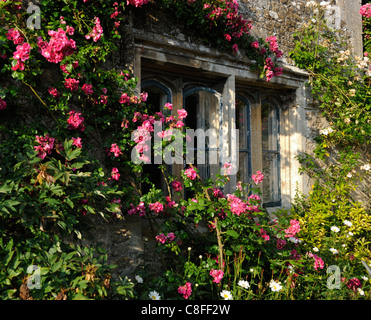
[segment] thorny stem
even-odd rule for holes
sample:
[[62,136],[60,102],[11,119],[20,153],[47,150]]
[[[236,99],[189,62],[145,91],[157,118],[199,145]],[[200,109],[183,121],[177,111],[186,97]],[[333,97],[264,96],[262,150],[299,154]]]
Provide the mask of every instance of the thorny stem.
[[[214,223],[217,236],[218,245],[219,253],[219,259],[218,257],[219,263],[219,269],[223,271],[224,269],[223,262],[223,246],[220,229],[218,227],[218,217],[214,217]],[[207,191],[208,190],[204,188],[204,192],[206,197],[210,202],[211,200],[211,199]],[[191,164],[189,164],[192,169],[195,170],[194,166]],[[198,173],[197,172],[197,177],[201,180],[202,180]]]
[[353,107],[356,107],[353,102],[341,88],[329,78],[326,77],[321,74],[317,73],[314,72],[310,70],[310,74],[314,77],[316,77],[316,76],[324,80],[329,82],[346,98]]
[[170,185],[165,173],[164,168],[165,167],[161,166],[160,167],[162,173],[167,186],[168,192],[170,198],[171,200],[171,192]]
[[[31,85],[26,82],[23,83],[26,84],[31,90],[34,94],[39,100],[43,105],[44,106],[49,110],[47,111],[50,111],[47,105],[41,98]],[[52,112],[50,113],[57,125],[59,128],[59,124],[58,121]]]

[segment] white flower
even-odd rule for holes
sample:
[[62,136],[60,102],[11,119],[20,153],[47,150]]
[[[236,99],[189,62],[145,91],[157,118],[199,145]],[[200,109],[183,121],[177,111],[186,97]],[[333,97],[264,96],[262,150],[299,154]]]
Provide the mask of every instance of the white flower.
[[334,254],[337,254],[338,252],[338,250],[334,248],[330,248],[329,250]]
[[322,129],[324,130],[320,130],[319,133],[322,135],[328,135],[329,134],[328,129]]
[[362,169],[366,171],[369,171],[371,168],[371,166],[369,164],[365,164],[367,165],[361,166],[361,170]]
[[366,276],[362,276],[362,279],[366,281],[368,281],[369,278]]
[[314,1],[310,1],[306,3],[306,7],[314,7],[318,4]]
[[148,297],[152,300],[161,300],[161,298],[158,292],[154,291],[151,291],[148,296],[150,296]]
[[[291,274],[292,273],[295,271],[295,270],[291,264],[288,266],[288,269]],[[285,281],[286,283],[286,280]]]
[[295,244],[300,243],[301,243],[302,240],[299,239],[295,237],[290,237],[287,239]]
[[344,220],[343,222],[345,225],[350,227],[351,225],[352,227],[352,222],[351,222],[348,220]]
[[272,279],[269,284],[270,287],[273,292],[279,292],[282,288],[282,286],[280,282],[276,281],[275,281]]
[[349,237],[350,236],[353,236],[353,233],[352,232],[348,232]]
[[345,248],[346,248],[346,244],[342,244],[342,247]]
[[231,292],[226,290],[223,290],[220,294],[222,298],[223,296],[224,300],[233,300],[233,298]]
[[349,89],[349,95],[350,97],[354,97],[356,93],[356,89]]
[[352,174],[350,173],[348,173],[347,176],[348,178],[352,178]]
[[138,283],[143,283],[143,278],[141,276],[137,275],[135,275],[135,278]]
[[188,251],[189,251],[193,248],[190,247],[188,247]]
[[327,1],[322,1],[320,4],[320,6],[324,6],[324,7],[329,5],[330,3]]
[[245,280],[239,280],[238,285],[243,288],[248,289],[250,286],[249,282]]
[[313,247],[313,251],[316,252],[320,251],[319,250],[317,247]]
[[250,272],[254,272],[254,269],[252,268],[250,268]]
[[340,231],[340,230],[337,226],[333,226],[329,229],[331,229],[331,231],[336,232],[336,233]]
[[361,288],[357,288],[358,293],[363,296],[365,294],[363,290]]

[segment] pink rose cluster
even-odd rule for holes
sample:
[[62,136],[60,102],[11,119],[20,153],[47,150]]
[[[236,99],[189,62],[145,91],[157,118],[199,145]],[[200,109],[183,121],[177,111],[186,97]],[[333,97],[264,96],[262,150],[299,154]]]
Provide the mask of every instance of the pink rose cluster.
[[76,130],[83,131],[85,130],[85,126],[83,123],[84,119],[85,118],[80,115],[82,114],[73,110],[69,112],[69,114],[70,116],[67,121],[68,124],[67,129],[70,130]]
[[143,126],[139,126],[134,132],[134,140],[136,144],[134,148],[138,151],[139,157],[137,158],[142,161],[148,163],[150,162],[150,159],[148,155],[144,154],[144,153],[149,151],[149,147],[147,143],[146,142],[151,140],[151,136],[150,132],[149,127]]
[[190,167],[191,168],[186,169],[184,172],[185,175],[191,180],[192,180],[196,179],[197,175],[197,173],[194,169]]
[[263,181],[264,177],[264,175],[260,172],[262,171],[257,171],[255,175],[254,173],[252,176],[252,178],[255,183],[256,184],[257,184]]
[[118,179],[119,181],[120,175],[118,168],[114,167],[113,169],[112,167],[111,173],[111,177],[112,179],[117,181]]
[[[169,123],[170,128],[176,127],[177,128],[181,128],[184,126],[183,119],[185,119],[187,115],[186,110],[182,109],[177,111],[178,115],[177,119],[173,116],[166,117],[160,112],[156,112],[155,116],[149,116],[136,111],[132,120],[133,123],[140,122],[141,123],[134,132],[134,141],[138,144],[136,144],[135,148],[138,152],[139,156],[139,160],[145,162],[150,163],[150,158],[146,155],[144,153],[149,151],[149,145],[145,142],[151,140],[151,134],[154,130],[153,126],[156,120],[163,122]],[[137,96],[129,97],[125,92],[121,97],[119,102],[128,104],[133,103],[139,103],[147,100],[148,94],[143,92],[138,100]],[[164,138],[168,138],[172,134],[170,130],[166,130],[158,133],[159,137]],[[129,127],[126,121],[128,120],[124,119],[122,125],[124,127]],[[164,105],[169,108],[170,104]]]
[[73,145],[77,147],[78,148],[82,148],[82,141],[80,137],[75,138],[73,137],[72,136],[73,144]]
[[23,37],[17,29],[11,28],[7,33],[6,35],[7,39],[13,41],[13,42],[15,45],[22,44],[24,42],[24,38]]
[[314,269],[317,270],[320,268],[321,269],[325,268],[324,267],[324,261],[318,256],[317,255],[310,252],[308,253],[308,257],[316,259],[315,260],[314,265]]
[[154,202],[156,203],[149,203],[149,206],[150,210],[154,211],[157,214],[161,213],[162,211],[163,213],[164,208],[163,204],[159,202]]
[[82,87],[82,91],[87,95],[89,95],[93,93],[94,92],[92,88],[92,85],[90,84],[84,84]]
[[55,98],[58,98],[60,95],[57,89],[53,87],[51,87],[47,89],[50,95],[51,95]]
[[146,4],[150,1],[148,0],[127,0],[127,5],[134,5],[136,7],[141,7],[141,6]]
[[115,157],[120,157],[118,156],[122,155],[122,152],[119,146],[115,143],[113,143],[112,145],[111,143],[110,152],[109,151],[108,156],[110,156],[112,152],[113,153]]
[[88,39],[92,38],[94,42],[97,42],[101,37],[103,33],[103,29],[100,24],[100,19],[97,17],[95,17],[94,21],[95,25],[89,34],[84,37],[87,39]]
[[277,41],[275,36],[271,36],[266,38],[266,42],[268,42],[270,46],[270,49],[276,56],[278,58],[282,57],[283,53],[281,50],[279,50]]
[[133,215],[138,213],[140,217],[141,216],[144,216],[146,212],[145,205],[145,203],[144,202],[140,202],[138,206],[134,206],[131,202],[131,207],[128,211],[128,215]]
[[66,78],[65,81],[64,85],[66,89],[70,89],[72,91],[76,91],[78,90],[79,80],[77,80],[73,78]]
[[124,104],[128,104],[126,105],[133,104],[139,104],[142,102],[146,102],[148,97],[148,93],[144,92],[142,92],[139,97],[139,99],[137,96],[133,95],[134,96],[130,96],[126,93],[123,93],[120,98],[119,101],[119,103]]
[[7,105],[6,101],[1,98],[0,99],[0,111],[3,110],[5,110],[7,106]]
[[45,158],[47,154],[51,154],[52,150],[54,146],[55,139],[51,137],[47,134],[46,133],[44,137],[36,135],[36,140],[39,144],[38,146],[34,146],[35,151],[36,151],[39,153],[36,155],[42,159],[44,159]]
[[173,181],[171,184],[172,187],[175,192],[180,192],[182,190],[182,186],[181,182],[177,181]]
[[357,292],[358,287],[359,288],[362,288],[362,284],[360,280],[357,278],[352,278],[348,280],[347,286],[348,288],[355,292]]
[[292,219],[294,220],[290,220],[290,226],[286,229],[285,230],[285,237],[294,237],[300,230],[300,224],[298,220]]
[[24,60],[25,62],[28,58],[29,60],[29,54],[31,50],[31,46],[27,43],[23,43],[22,45],[18,45],[16,48],[16,50],[13,54],[13,58],[18,61],[17,62],[16,65],[12,67],[12,70],[15,71],[19,69],[22,70],[24,70]]
[[204,10],[210,11],[207,15],[207,19],[208,19],[212,22],[226,16],[226,26],[230,29],[231,37],[235,37],[239,38],[244,34],[249,32],[252,28],[250,21],[243,19],[242,15],[238,13],[239,4],[236,0],[228,1],[230,0],[225,0],[225,8],[220,7],[216,5],[204,4]]
[[66,33],[63,29],[59,28],[58,31],[49,30],[47,34],[51,37],[49,41],[50,42],[44,41],[40,36],[37,43],[39,48],[39,52],[50,62],[54,63],[58,63],[62,61],[66,56],[71,56],[76,48],[76,42],[72,39],[68,39]]
[[228,202],[232,213],[237,215],[239,216],[247,211],[247,204],[238,197],[237,196],[232,194],[228,194],[227,197]]
[[175,234],[172,232],[171,232],[166,235],[166,236],[163,234],[162,233],[156,236],[156,240],[160,243],[165,244],[167,242],[171,242],[175,240],[176,238]]
[[368,4],[363,5],[360,9],[359,13],[364,17],[367,18],[371,18],[371,3],[366,3]]
[[271,58],[267,58],[265,63],[264,68],[266,71],[266,80],[269,81],[271,80],[273,76],[277,76],[282,74],[283,70],[281,67],[275,67],[275,66]]
[[[224,34],[225,39],[228,41],[232,41],[232,38],[241,38],[244,34],[248,34],[252,28],[251,21],[244,19],[242,15],[238,13],[239,4],[238,4],[237,0],[224,0],[225,6],[221,7],[217,5],[212,5],[208,3],[204,4],[204,9],[207,13],[206,17],[210,22],[211,26],[215,24],[217,20],[224,18],[226,19],[225,26],[228,30],[228,33]],[[238,51],[238,47],[235,42],[232,46],[233,51],[236,52]]]
[[179,286],[178,289],[178,293],[183,295],[184,300],[185,299],[188,299],[192,293],[192,287],[191,289],[192,284],[189,282],[185,282],[187,283],[183,286]]
[[260,230],[260,234],[262,238],[266,241],[269,241],[270,240],[270,236],[267,234],[266,229],[265,231],[262,227]]
[[221,283],[220,282],[222,279],[224,275],[224,272],[221,270],[215,269],[211,269],[210,272],[210,274],[213,278],[213,282],[217,283]]
[[[246,213],[249,211],[254,212],[258,212],[260,211],[259,206],[259,204],[261,200],[259,196],[255,195],[250,195],[248,198],[247,202],[245,202],[235,195],[233,194],[228,194],[227,197],[228,203],[230,207],[231,212],[239,216],[242,214]],[[215,192],[214,195],[215,197]]]

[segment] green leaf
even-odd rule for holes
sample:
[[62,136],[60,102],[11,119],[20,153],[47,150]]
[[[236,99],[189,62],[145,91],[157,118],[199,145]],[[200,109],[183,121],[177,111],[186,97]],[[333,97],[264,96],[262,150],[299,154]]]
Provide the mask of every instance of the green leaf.
[[228,235],[234,238],[238,238],[239,236],[239,235],[236,231],[229,229],[231,230],[227,230],[226,233]]
[[51,266],[51,270],[53,273],[57,271],[61,268],[63,261],[61,258],[60,260]]
[[8,193],[14,188],[15,184],[14,180],[13,182],[12,180],[11,182],[3,184],[4,185],[0,185],[0,193]]
[[74,300],[91,300],[91,299],[84,295],[80,293],[78,293],[71,299]]

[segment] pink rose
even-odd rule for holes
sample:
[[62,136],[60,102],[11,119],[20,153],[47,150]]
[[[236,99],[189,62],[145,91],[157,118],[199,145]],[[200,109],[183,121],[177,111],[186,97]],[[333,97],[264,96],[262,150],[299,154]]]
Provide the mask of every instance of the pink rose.
[[197,175],[196,171],[192,168],[187,168],[189,169],[185,170],[184,174],[191,180],[194,180],[197,176]]

